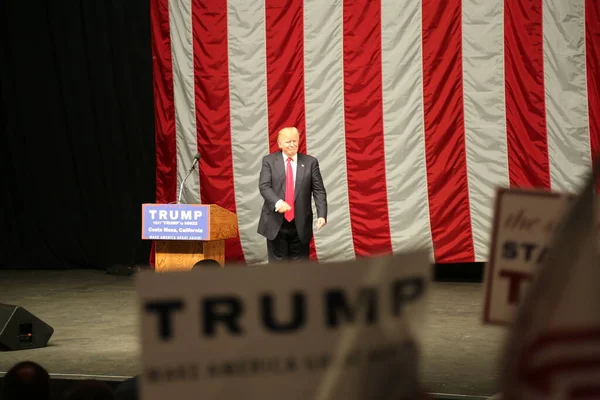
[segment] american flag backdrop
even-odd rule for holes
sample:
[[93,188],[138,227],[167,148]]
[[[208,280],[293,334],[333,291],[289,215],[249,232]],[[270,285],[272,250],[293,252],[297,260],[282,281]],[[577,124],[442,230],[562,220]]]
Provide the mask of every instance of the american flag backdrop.
[[218,204],[238,215],[240,237],[227,241],[226,260],[259,263],[267,261],[266,239],[256,233],[262,200],[257,187],[262,156],[277,150],[276,133],[285,126],[297,126],[301,133],[300,150],[318,158],[327,191],[329,207],[328,226],[315,233],[310,255],[320,261],[346,260],[369,255],[429,247],[436,262],[487,261],[495,187],[535,187],[561,191],[577,190],[600,148],[600,0],[151,0],[151,12],[157,157],[157,203],[175,202],[179,185],[198,151],[202,155],[198,168],[187,181],[184,202]]

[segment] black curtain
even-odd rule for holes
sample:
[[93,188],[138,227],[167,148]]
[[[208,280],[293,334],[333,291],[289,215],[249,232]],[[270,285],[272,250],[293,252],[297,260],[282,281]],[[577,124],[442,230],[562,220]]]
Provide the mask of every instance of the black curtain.
[[115,264],[147,263],[151,244],[140,239],[141,203],[155,201],[155,155],[149,2],[145,0],[52,0],[38,1],[4,0],[0,8],[2,14],[1,35],[0,159],[3,182],[0,269],[44,268],[106,268]]

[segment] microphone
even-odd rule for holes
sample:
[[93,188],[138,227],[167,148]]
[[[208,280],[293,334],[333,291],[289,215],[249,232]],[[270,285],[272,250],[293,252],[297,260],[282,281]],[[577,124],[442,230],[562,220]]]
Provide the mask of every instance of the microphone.
[[194,156],[194,160],[192,165],[187,174],[183,180],[180,186],[179,193],[177,201],[177,204],[180,204],[183,189],[185,182],[195,168],[200,158],[200,154],[199,152]]
[[199,161],[200,157],[200,153],[198,152],[194,157],[194,161],[192,165],[192,166],[189,171],[191,172],[195,167],[196,165]]

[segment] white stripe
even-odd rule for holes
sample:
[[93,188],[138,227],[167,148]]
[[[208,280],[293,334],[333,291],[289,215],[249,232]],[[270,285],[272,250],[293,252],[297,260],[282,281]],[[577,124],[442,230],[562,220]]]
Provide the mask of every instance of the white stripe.
[[[193,159],[197,152],[196,118],[193,49],[193,37],[191,11],[191,0],[169,0],[169,6],[171,43],[173,71],[173,85],[175,112],[177,163],[178,195],[180,185],[192,165]],[[186,181],[182,196],[182,203],[200,203],[199,173],[196,168]]]
[[503,0],[463,0],[462,7],[464,108],[465,128],[465,141],[469,189],[469,199],[475,257],[475,261],[486,261],[488,256],[488,246],[493,218],[493,203],[496,187],[509,187],[508,155],[507,154],[504,85],[504,55]]
[[579,190],[591,165],[590,154],[588,115],[586,85],[584,0],[543,0],[543,11],[544,56],[546,115],[551,184],[552,191],[574,192]]
[[306,0],[304,6],[305,89],[306,131],[307,153],[318,158],[328,198],[328,224],[323,230],[315,232],[315,244],[319,261],[335,261],[355,259],[351,229],[347,182],[345,132],[344,128],[343,47],[342,1],[338,0]]
[[257,233],[258,220],[263,201],[258,188],[258,179],[260,172],[262,157],[269,153],[266,72],[265,15],[264,1],[228,1],[228,42],[231,134],[235,195],[241,243],[247,264],[262,263],[267,261],[266,239]]
[[383,117],[388,205],[392,248],[395,253],[424,247],[433,250],[430,225],[425,153],[422,80],[421,11],[421,0],[382,0],[381,22],[382,26],[382,51]]

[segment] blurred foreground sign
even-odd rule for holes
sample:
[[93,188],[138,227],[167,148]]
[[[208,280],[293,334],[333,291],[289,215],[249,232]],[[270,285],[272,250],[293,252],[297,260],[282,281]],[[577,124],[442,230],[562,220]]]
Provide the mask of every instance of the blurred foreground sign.
[[138,274],[136,282],[141,323],[143,373],[140,386],[143,399],[269,399],[399,399],[418,398],[418,345],[414,333],[419,327],[424,313],[431,272],[428,251],[408,254],[374,258],[342,263],[302,263],[200,270],[160,274],[149,271]]
[[598,204],[595,192],[595,179],[588,179],[584,188],[571,204],[560,229],[552,240],[545,259],[537,269],[535,277],[515,316],[504,353],[503,369],[500,378],[500,386],[504,399],[534,400],[557,399],[600,399],[600,260],[598,256]]

